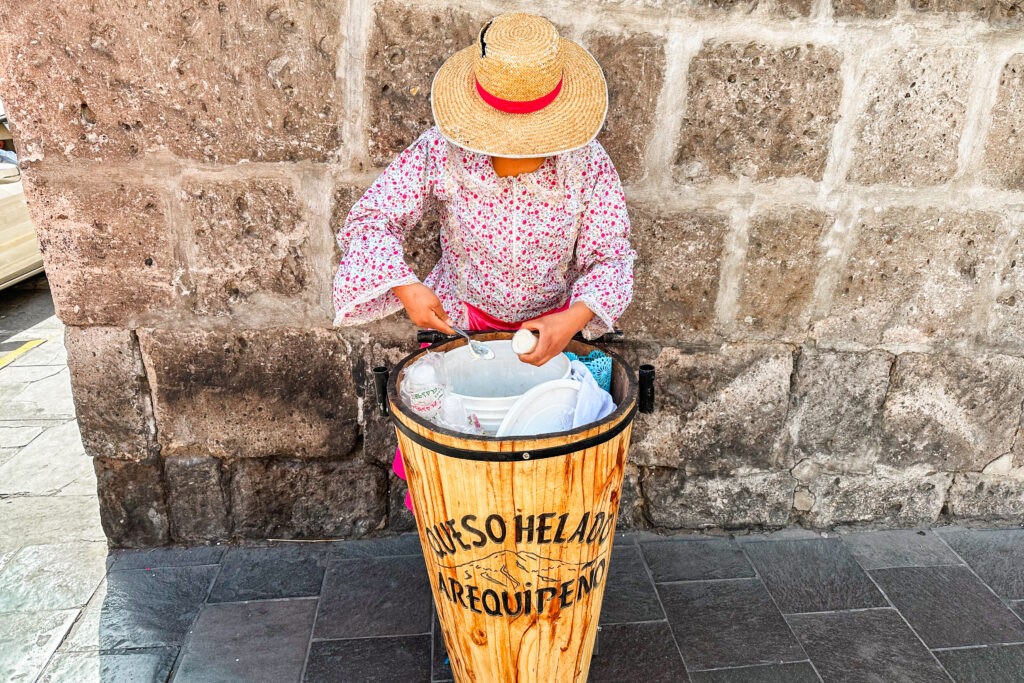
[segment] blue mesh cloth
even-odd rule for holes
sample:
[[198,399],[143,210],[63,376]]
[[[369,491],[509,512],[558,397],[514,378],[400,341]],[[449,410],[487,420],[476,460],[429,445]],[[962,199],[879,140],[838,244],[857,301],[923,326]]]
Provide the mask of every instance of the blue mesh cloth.
[[595,350],[586,356],[581,357],[571,352],[565,352],[565,355],[571,360],[578,360],[585,365],[594,377],[598,385],[603,389],[610,392],[611,387],[612,369],[612,361],[611,357],[599,350]]

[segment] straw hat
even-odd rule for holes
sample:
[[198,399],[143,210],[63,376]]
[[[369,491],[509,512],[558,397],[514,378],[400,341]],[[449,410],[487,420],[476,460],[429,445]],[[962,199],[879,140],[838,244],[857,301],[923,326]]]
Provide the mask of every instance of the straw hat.
[[471,151],[496,156],[515,158],[550,156],[582,147],[592,140],[603,125],[607,109],[607,89],[601,67],[586,50],[572,41],[559,36],[556,28],[543,17],[520,13],[497,16],[482,28],[475,44],[456,53],[445,62],[434,77],[431,99],[434,118],[442,134],[454,144]]

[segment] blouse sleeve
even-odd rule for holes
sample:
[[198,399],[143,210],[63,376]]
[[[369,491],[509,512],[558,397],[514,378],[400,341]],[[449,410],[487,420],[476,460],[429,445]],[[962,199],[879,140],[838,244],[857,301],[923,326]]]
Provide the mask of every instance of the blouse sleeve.
[[391,291],[392,287],[414,283],[420,281],[405,261],[403,247],[404,238],[420,221],[431,192],[431,169],[444,147],[429,131],[396,157],[351,209],[344,224],[335,236],[343,254],[333,282],[334,324],[340,326],[359,324],[384,317],[400,309],[402,304]]
[[595,142],[593,148],[595,152],[591,164],[597,177],[593,191],[585,208],[577,242],[574,269],[579,274],[572,287],[571,304],[581,300],[596,314],[583,331],[583,336],[590,340],[614,329],[614,325],[632,300],[633,280],[633,265],[636,255],[629,242],[630,224],[620,180],[610,158],[601,145]]

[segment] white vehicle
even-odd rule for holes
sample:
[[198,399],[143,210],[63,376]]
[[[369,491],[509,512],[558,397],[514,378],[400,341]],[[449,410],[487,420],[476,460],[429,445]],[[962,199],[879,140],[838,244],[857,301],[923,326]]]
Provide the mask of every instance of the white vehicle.
[[[0,289],[5,288],[43,271],[43,261],[34,229],[29,216],[24,196],[20,170],[16,163],[0,162]],[[0,103],[0,144],[7,143],[12,139],[2,105]]]

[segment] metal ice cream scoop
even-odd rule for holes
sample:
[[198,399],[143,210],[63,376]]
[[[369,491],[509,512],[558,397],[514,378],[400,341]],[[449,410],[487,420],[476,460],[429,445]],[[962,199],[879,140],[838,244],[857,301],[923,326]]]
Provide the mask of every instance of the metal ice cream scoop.
[[466,338],[471,352],[474,357],[486,360],[494,359],[495,355],[493,351],[483,343],[475,341],[464,331],[450,323],[449,326],[460,335]]

